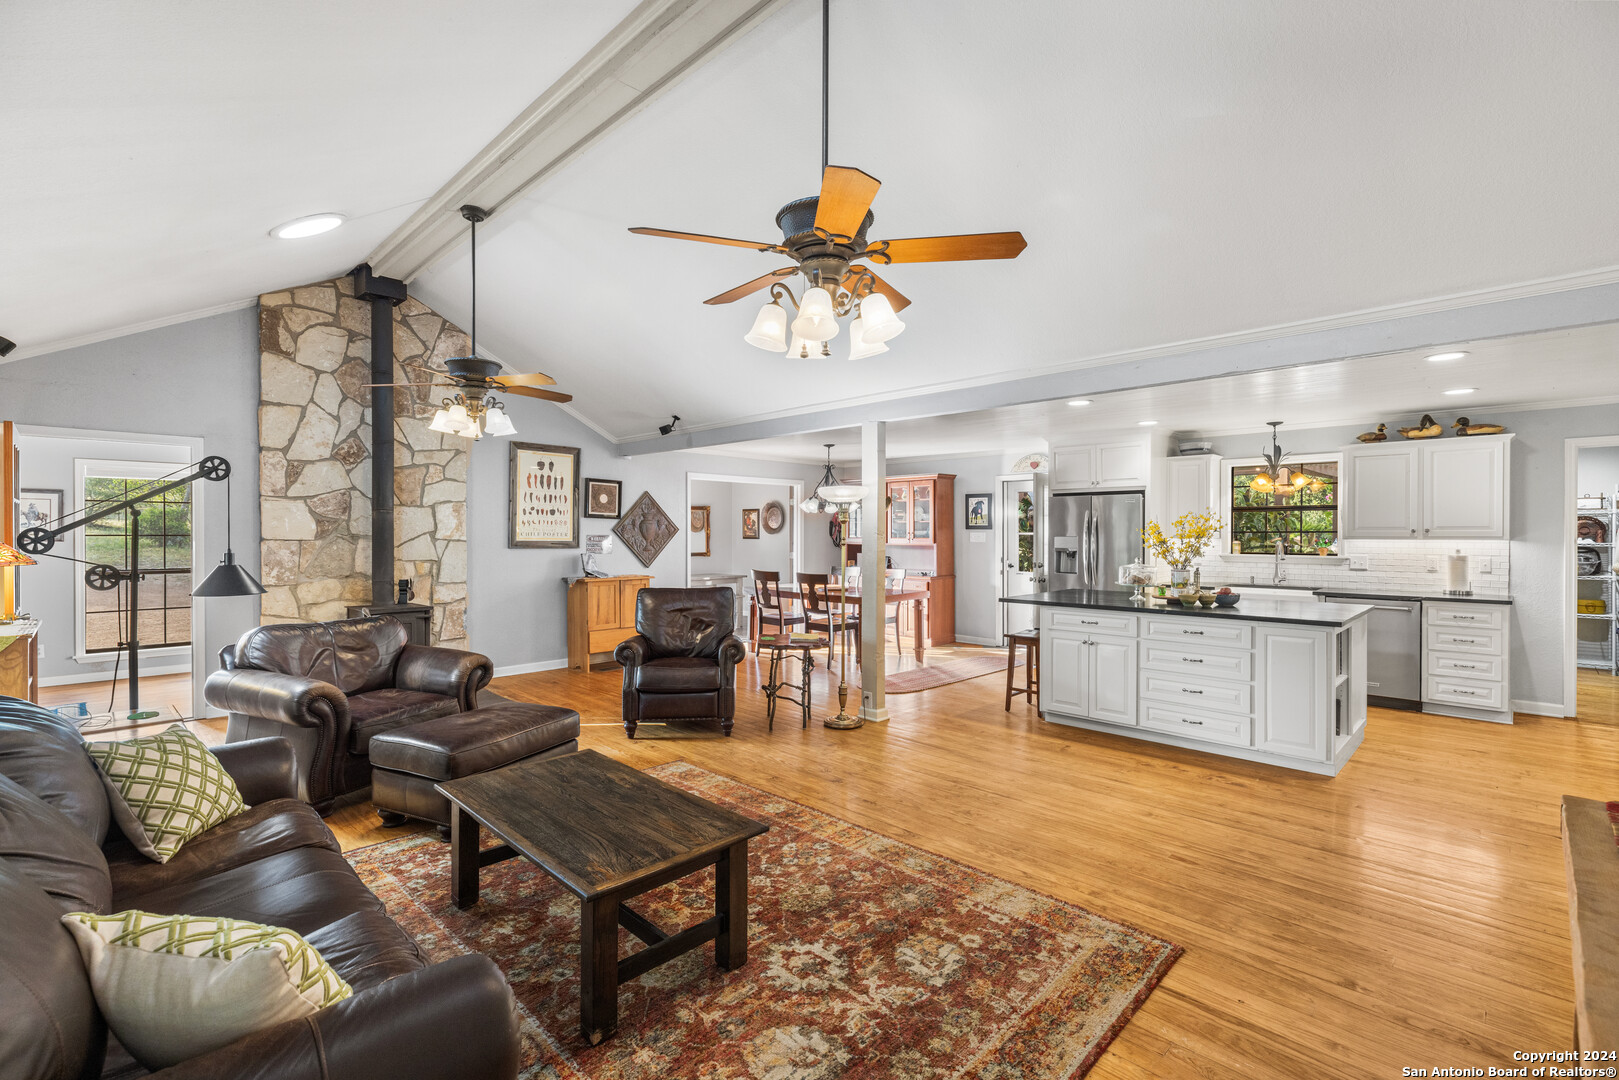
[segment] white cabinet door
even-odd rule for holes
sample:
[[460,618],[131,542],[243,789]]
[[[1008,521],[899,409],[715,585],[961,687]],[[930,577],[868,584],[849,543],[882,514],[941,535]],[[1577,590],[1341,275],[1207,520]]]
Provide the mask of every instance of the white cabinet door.
[[1136,641],[1094,637],[1087,648],[1091,655],[1090,710],[1085,715],[1092,719],[1120,724],[1135,725],[1138,720],[1136,708],[1137,678]]
[[1325,654],[1327,638],[1322,632],[1280,627],[1260,627],[1256,630],[1261,702],[1256,739],[1257,748],[1271,753],[1320,761],[1327,757],[1328,688],[1321,684],[1328,667]]
[[1100,444],[1095,449],[1097,487],[1108,488],[1146,487],[1149,461],[1146,445],[1140,441]]
[[1055,631],[1048,626],[1042,633],[1039,687],[1041,709],[1077,716],[1086,716],[1091,647],[1085,644],[1087,637],[1082,633]]
[[1165,525],[1186,514],[1204,512],[1216,507],[1215,479],[1219,458],[1213,455],[1166,458],[1164,476],[1166,489],[1163,507]]
[[1076,446],[1064,448],[1054,450],[1055,462],[1053,473],[1053,489],[1061,491],[1069,491],[1094,488],[1097,482],[1096,446]]
[[1410,538],[1419,535],[1419,474],[1417,446],[1376,446],[1344,450],[1344,473],[1342,489],[1343,509],[1342,535],[1347,538]]
[[1507,537],[1506,476],[1507,444],[1501,439],[1474,437],[1421,445],[1422,531],[1425,538],[1466,538],[1501,539]]

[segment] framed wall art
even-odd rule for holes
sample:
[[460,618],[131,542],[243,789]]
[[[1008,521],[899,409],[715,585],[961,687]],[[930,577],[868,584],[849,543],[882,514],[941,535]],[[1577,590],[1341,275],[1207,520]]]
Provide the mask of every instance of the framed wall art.
[[964,495],[965,508],[964,521],[966,530],[989,530],[993,528],[993,497],[991,493],[977,493]]
[[614,532],[646,567],[650,567],[665,547],[678,536],[678,526],[667,515],[649,492],[644,491],[613,528]]
[[18,490],[16,526],[18,532],[25,528],[45,526],[61,517],[64,504],[64,489],[48,489],[22,488]]
[[711,556],[711,507],[706,505],[700,506],[690,506],[690,517],[689,528],[692,533],[691,556]]
[[742,539],[760,539],[760,512],[758,508],[742,510]]
[[761,515],[761,523],[766,533],[773,535],[779,533],[784,526],[786,519],[786,515],[783,505],[778,501],[771,501],[762,508]]
[[582,516],[589,518],[602,518],[617,519],[621,514],[622,485],[620,481],[594,478],[586,478],[584,482],[585,488],[585,504]]
[[579,546],[579,468],[580,452],[578,448],[514,442],[510,444],[509,547],[566,548]]

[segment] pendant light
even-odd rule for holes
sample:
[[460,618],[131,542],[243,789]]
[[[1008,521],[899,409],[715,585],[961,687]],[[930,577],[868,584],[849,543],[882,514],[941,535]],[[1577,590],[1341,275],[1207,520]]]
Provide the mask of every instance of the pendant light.
[[[429,427],[432,431],[478,440],[485,434],[500,436],[516,434],[516,430],[500,401],[489,397],[487,390],[475,389],[470,392],[457,393],[454,398],[446,398],[434,415]],[[470,358],[477,358],[476,338],[477,300],[476,225],[488,216],[486,210],[467,204],[461,208],[462,216],[469,222],[471,278]]]
[[227,545],[220,562],[193,591],[192,595],[200,597],[241,596],[262,594],[266,591],[262,584],[236,562],[231,546],[231,492],[228,474],[226,479]]

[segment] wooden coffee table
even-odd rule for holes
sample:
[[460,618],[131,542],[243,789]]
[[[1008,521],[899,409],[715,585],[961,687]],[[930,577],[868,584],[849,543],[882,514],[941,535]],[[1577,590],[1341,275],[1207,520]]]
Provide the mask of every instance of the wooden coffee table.
[[[750,839],[768,831],[768,826],[674,787],[589,749],[565,756],[528,761],[436,785],[451,802],[451,898],[460,909],[479,901],[479,868],[519,856],[529,859],[579,898],[581,909],[581,1034],[594,1046],[616,1030],[618,985],[713,939],[717,966],[734,971],[747,961],[747,846]],[[715,866],[715,915],[671,935],[625,905],[626,900],[710,865]],[[620,924],[648,946],[622,960],[618,959],[618,928]],[[505,843],[480,851],[480,828],[487,828]]]

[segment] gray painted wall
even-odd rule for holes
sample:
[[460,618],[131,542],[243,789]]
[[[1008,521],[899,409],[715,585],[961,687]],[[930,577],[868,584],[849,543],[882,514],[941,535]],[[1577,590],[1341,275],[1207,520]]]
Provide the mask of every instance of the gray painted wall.
[[[711,511],[710,556],[691,558],[692,574],[750,574],[753,569],[776,570],[786,581],[792,577],[792,528],[791,489],[780,485],[745,484],[723,481],[693,481],[691,505],[710,505]],[[787,524],[774,535],[761,528],[758,539],[742,539],[741,511],[746,508],[760,509],[771,500],[780,502],[786,512]],[[791,466],[785,471],[796,474],[799,466]],[[811,572],[817,571],[818,564],[804,567]],[[806,478],[805,493],[810,489]]]
[[[17,573],[19,608],[40,619],[40,676],[46,680],[107,678],[113,669],[114,659],[77,662],[76,580],[81,578],[83,567],[61,559],[41,558],[37,565]],[[19,487],[57,489],[64,491],[64,513],[79,507],[82,498],[76,488],[76,459],[117,460],[160,464],[167,471],[190,461],[188,448],[151,443],[21,435],[16,439],[21,463]],[[143,672],[190,670],[190,655],[149,658],[143,649]],[[73,554],[75,540],[82,532],[61,537],[56,553]]]
[[1587,447],[1579,449],[1578,464],[1578,494],[1603,494],[1608,496],[1610,507],[1619,488],[1619,446],[1605,447]]
[[[473,447],[468,496],[469,582],[469,629],[473,647],[491,657],[497,668],[560,666],[566,659],[566,577],[579,575],[581,549],[515,549],[507,547],[508,440],[486,438]],[[614,536],[614,551],[597,559],[607,574],[652,573],[654,586],[682,587],[686,581],[687,473],[706,473],[803,478],[807,494],[820,471],[809,466],[682,452],[633,458],[620,458],[614,445],[555,405],[526,398],[505,398],[520,441],[580,447],[582,476],[621,480],[625,508],[647,490],[682,531],[648,569]],[[594,533],[612,534],[613,520],[581,519],[581,536]],[[740,535],[740,521],[725,526]],[[805,532],[815,534],[815,518]]]
[[[205,452],[228,458],[234,469],[234,545],[239,563],[255,575],[259,573],[257,475],[258,441],[256,411],[259,375],[256,306],[0,365],[0,415],[32,427],[51,426],[202,438]],[[216,652],[258,621],[258,598],[218,598],[205,603],[204,663],[193,674],[198,681],[217,665]],[[210,570],[223,551],[226,531],[226,503],[222,484],[208,484],[203,499],[204,557]]]

